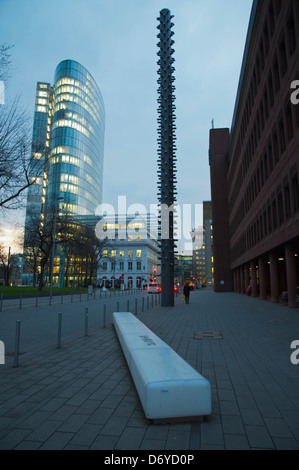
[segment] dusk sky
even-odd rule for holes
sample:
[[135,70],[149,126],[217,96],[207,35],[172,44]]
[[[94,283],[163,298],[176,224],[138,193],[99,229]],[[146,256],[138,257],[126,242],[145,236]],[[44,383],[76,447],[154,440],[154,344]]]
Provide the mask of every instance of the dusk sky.
[[[5,89],[6,103],[19,93],[32,119],[37,81],[44,81],[53,84],[55,68],[61,60],[72,59],[81,63],[92,74],[100,89],[104,100],[106,115],[105,126],[104,183],[103,202],[111,204],[117,209],[118,196],[126,196],[128,205],[139,202],[149,209],[149,205],[157,203],[157,74],[158,46],[157,29],[159,12],[164,8],[169,8],[173,17],[176,98],[177,176],[178,203],[195,205],[210,199],[210,177],[208,160],[209,142],[209,131],[213,119],[215,128],[231,126],[252,1],[248,0],[172,0],[166,1],[159,0],[52,0],[0,0],[0,19],[1,43],[12,45],[12,77]],[[23,224],[22,213],[18,215],[19,224]]]

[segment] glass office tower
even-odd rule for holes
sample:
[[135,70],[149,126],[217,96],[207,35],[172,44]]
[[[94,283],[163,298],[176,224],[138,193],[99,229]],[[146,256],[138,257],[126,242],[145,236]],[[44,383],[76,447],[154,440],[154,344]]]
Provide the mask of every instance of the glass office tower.
[[39,221],[41,227],[45,226],[46,220],[53,220],[58,214],[65,217],[88,216],[94,216],[96,208],[102,201],[105,116],[104,102],[99,88],[87,69],[77,62],[72,60],[64,60],[58,64],[54,77],[54,85],[40,82],[37,84],[33,132],[31,163],[31,177],[35,179],[35,183],[28,189],[25,228],[24,252],[28,257],[34,250],[31,234]]
[[85,68],[77,62],[70,60],[64,60],[56,68],[54,80],[54,87],[53,104],[51,120],[51,134],[49,160],[47,171],[47,181],[46,212],[52,212],[57,200],[61,198],[64,209],[71,215],[94,215],[96,207],[102,202],[103,168],[105,114],[103,100],[99,89],[93,78]]

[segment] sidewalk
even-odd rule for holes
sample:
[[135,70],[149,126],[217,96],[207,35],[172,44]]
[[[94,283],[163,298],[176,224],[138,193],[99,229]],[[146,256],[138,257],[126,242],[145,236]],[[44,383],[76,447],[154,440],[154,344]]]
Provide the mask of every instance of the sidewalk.
[[[75,305],[49,306],[45,309],[25,310],[0,314],[0,340],[4,331],[9,342],[8,322],[12,325],[19,316],[22,323],[19,367],[13,367],[15,358],[7,356],[5,365],[0,365],[0,449],[79,449],[193,451],[207,449],[299,449],[299,366],[291,363],[291,343],[299,338],[299,310],[236,294],[218,294],[208,291],[191,292],[189,305],[184,304],[179,296],[174,308],[163,308],[158,305],[143,312],[138,309],[138,318],[142,321],[210,381],[212,388],[213,413],[204,423],[152,425],[146,420],[111,322],[114,303],[107,304],[107,324],[103,326],[102,305],[97,300]],[[57,311],[61,311],[68,320],[62,323],[62,348],[56,349]],[[84,333],[83,310],[87,307],[89,320],[88,337]],[[22,344],[22,329],[27,319],[27,324]],[[73,329],[67,333],[66,328],[73,320]],[[201,333],[218,333],[211,337]],[[133,299],[130,304],[134,314]],[[37,317],[40,322],[37,328]]]

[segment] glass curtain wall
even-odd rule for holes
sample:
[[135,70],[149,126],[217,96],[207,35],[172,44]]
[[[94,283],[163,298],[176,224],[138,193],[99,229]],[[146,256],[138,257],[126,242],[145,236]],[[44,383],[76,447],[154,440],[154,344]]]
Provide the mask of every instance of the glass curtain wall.
[[103,168],[105,113],[103,100],[99,89],[93,78],[83,66],[76,61],[64,60],[57,66],[54,79],[54,93],[53,112],[51,128],[50,156],[48,172],[48,183],[46,207],[46,212],[53,212],[58,199],[62,200],[59,205],[59,209],[63,208],[69,215],[94,215],[96,207],[102,202]]

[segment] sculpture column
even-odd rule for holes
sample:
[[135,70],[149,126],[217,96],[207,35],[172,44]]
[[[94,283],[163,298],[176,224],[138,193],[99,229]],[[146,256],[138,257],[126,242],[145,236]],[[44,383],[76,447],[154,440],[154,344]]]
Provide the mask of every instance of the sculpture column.
[[175,99],[174,92],[175,88],[173,84],[175,79],[173,76],[174,69],[173,65],[174,59],[172,56],[175,51],[171,48],[174,43],[172,39],[173,33],[172,28],[173,24],[171,20],[173,17],[168,9],[163,9],[160,13],[158,29],[160,30],[158,35],[159,41],[158,63],[159,67],[158,74],[158,105],[158,178],[159,182],[158,186],[159,216],[159,241],[161,252],[161,306],[174,306],[174,254],[175,250],[174,229],[174,223],[176,194],[175,187],[176,179],[175,175],[176,171],[175,144],[175,107],[174,103]]

